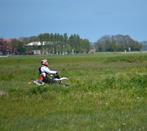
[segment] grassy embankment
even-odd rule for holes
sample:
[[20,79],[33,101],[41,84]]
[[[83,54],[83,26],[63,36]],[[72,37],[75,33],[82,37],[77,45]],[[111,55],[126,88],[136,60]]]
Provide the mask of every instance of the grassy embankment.
[[75,56],[47,56],[50,68],[53,69],[59,70],[62,75],[70,78],[68,88],[60,85],[48,85],[40,87],[27,83],[31,80],[37,78],[37,70],[42,56],[29,57],[16,57],[0,58],[0,130],[32,130],[36,131],[45,130],[60,130],[64,131],[75,130],[94,130],[103,130],[130,131],[147,130],[147,88],[147,54],[138,54],[100,53],[95,55]]

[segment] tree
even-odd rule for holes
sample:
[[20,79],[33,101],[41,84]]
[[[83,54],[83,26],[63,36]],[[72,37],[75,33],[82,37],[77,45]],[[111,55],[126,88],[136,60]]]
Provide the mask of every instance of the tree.
[[111,51],[109,52],[116,51],[126,51],[124,50],[133,51],[137,51],[141,50],[141,46],[142,47],[140,43],[132,39],[130,36],[126,35],[117,35],[113,36],[104,36],[98,40],[95,44],[96,50],[99,51]]
[[26,51],[26,50],[24,42],[16,39],[13,39],[11,43],[12,47],[16,49],[16,52],[15,53],[20,55],[24,55]]

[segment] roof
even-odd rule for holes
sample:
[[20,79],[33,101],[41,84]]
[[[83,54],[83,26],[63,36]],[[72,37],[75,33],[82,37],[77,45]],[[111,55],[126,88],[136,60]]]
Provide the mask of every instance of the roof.
[[26,45],[29,46],[38,46],[45,45],[44,41],[42,44],[39,40],[39,42],[31,42]]

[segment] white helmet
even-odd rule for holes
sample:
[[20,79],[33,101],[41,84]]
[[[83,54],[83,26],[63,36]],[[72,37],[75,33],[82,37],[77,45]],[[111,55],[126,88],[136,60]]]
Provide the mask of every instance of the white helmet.
[[47,59],[43,59],[42,61],[41,59],[41,64],[47,66],[48,66],[48,60]]

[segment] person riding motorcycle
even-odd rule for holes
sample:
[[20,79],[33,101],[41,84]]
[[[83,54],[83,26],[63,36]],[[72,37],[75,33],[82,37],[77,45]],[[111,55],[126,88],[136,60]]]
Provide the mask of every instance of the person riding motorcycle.
[[57,71],[51,70],[48,68],[48,60],[47,59],[43,59],[42,61],[41,59],[41,66],[39,68],[39,78],[35,81],[33,82],[38,85],[43,85],[44,83],[48,83],[49,81],[48,75],[54,75],[55,78],[60,78]]

